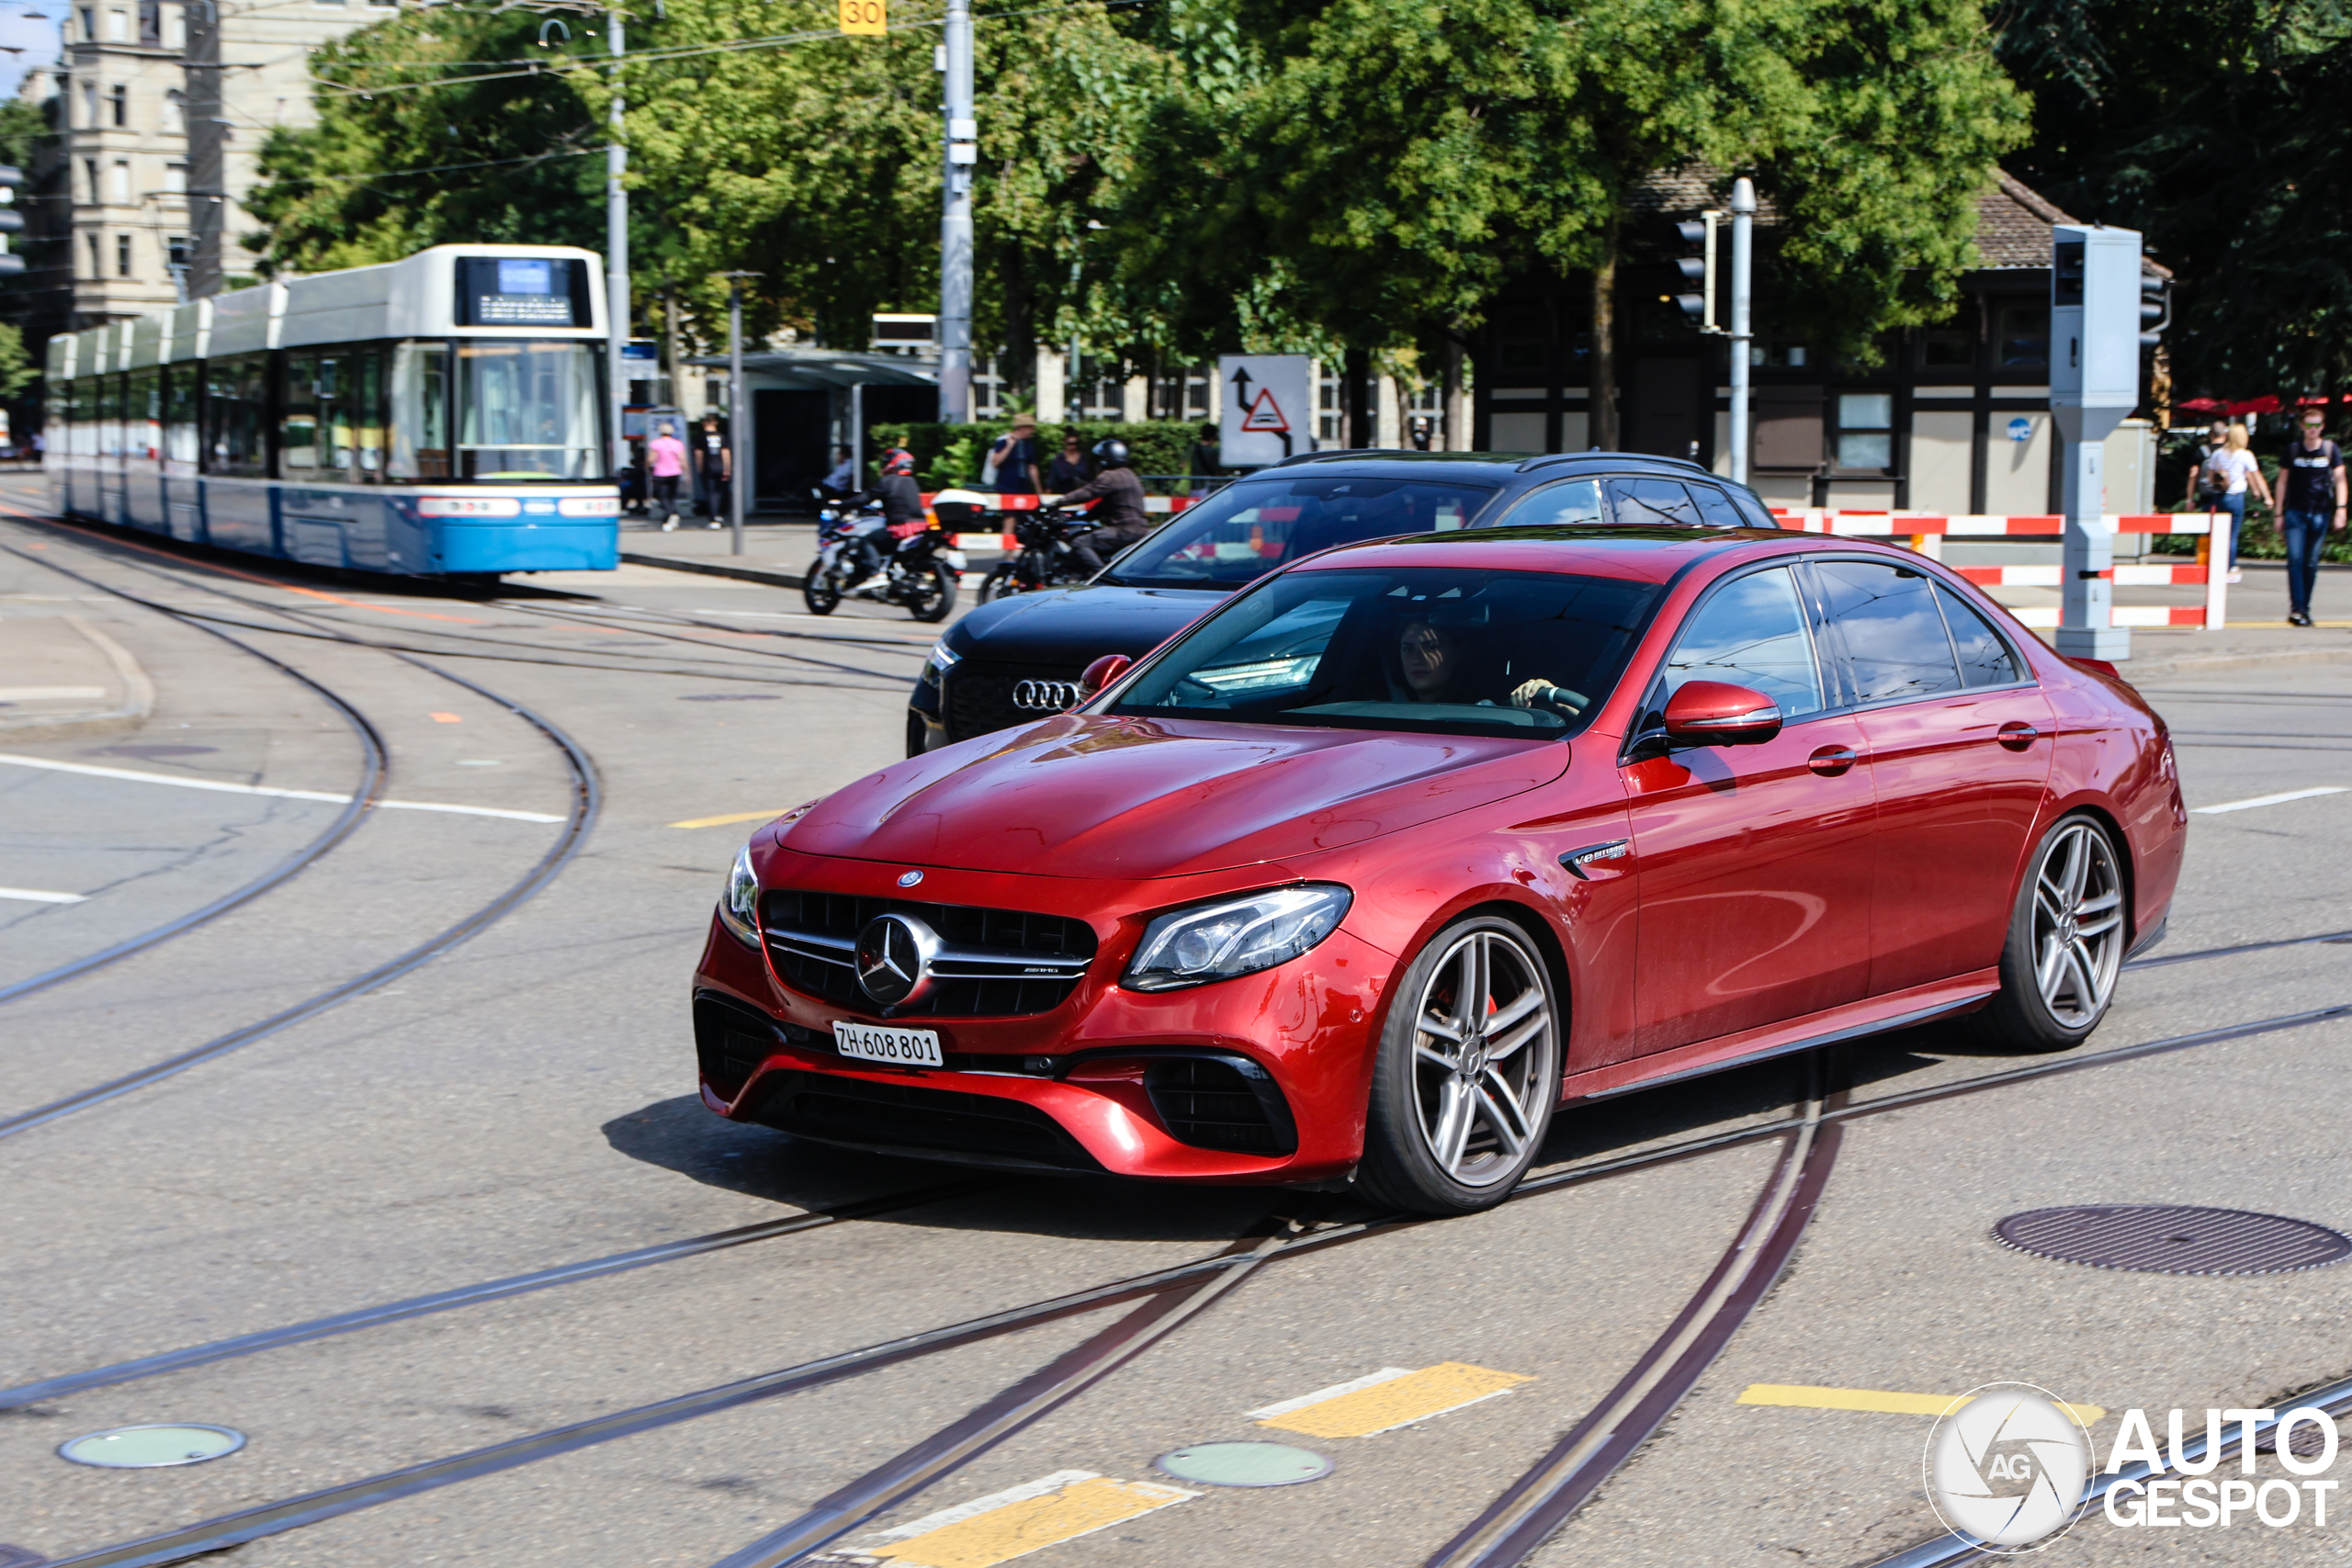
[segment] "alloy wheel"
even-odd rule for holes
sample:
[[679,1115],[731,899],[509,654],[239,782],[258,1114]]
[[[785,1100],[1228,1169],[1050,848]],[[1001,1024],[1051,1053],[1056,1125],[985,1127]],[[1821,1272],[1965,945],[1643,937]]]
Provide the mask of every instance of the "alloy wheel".
[[1527,943],[1488,929],[1465,934],[1442,956],[1419,998],[1416,1018],[1414,1076],[1418,1127],[1427,1150],[1444,1175],[1467,1187],[1487,1186],[1515,1175],[1544,1110],[1539,1096],[1555,1089],[1549,1082],[1555,1021],[1540,958]]
[[2108,835],[2086,819],[2066,823],[2048,843],[2037,867],[2032,920],[2036,985],[2042,1002],[2057,1023],[2070,1030],[2086,1028],[2098,1019],[2112,997],[2125,941],[2120,875]]

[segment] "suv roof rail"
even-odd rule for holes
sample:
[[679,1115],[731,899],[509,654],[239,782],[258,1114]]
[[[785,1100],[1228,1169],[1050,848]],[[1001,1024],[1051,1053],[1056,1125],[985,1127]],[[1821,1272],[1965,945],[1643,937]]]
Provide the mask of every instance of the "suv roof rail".
[[1669,465],[1703,474],[1712,472],[1702,465],[1690,459],[1653,454],[1605,450],[1595,447],[1582,452],[1542,455],[1521,463],[1515,471],[1523,473],[1550,465],[1589,459],[1626,460]]
[[1394,450],[1383,448],[1350,448],[1346,449],[1330,449],[1293,454],[1268,467],[1277,468],[1295,465],[1307,461],[1345,457],[1373,456]]

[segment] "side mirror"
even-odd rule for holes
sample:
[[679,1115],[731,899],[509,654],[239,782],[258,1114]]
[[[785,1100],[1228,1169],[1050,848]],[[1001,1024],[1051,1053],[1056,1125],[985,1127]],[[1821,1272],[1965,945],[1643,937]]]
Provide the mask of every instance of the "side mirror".
[[1678,689],[1668,702],[1663,719],[1668,739],[1688,744],[1716,745],[1760,744],[1773,739],[1781,729],[1782,716],[1775,703],[1759,692],[1735,683],[1692,680]]
[[1080,703],[1090,700],[1119,679],[1133,666],[1134,660],[1122,653],[1102,656],[1088,665],[1080,676],[1078,687],[1078,699]]

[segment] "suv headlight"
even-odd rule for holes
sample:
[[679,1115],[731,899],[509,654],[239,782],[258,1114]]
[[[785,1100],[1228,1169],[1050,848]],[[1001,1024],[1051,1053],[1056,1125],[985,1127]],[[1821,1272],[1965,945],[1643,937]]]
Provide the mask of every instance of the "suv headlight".
[[1276,966],[1308,951],[1335,931],[1351,904],[1351,890],[1338,885],[1318,884],[1285,887],[1176,910],[1152,919],[1121,984],[1140,991],[1162,991],[1244,976]]
[[757,927],[757,908],[760,888],[747,845],[740,850],[729,872],[718,910],[722,924],[740,941],[756,950],[760,942]]

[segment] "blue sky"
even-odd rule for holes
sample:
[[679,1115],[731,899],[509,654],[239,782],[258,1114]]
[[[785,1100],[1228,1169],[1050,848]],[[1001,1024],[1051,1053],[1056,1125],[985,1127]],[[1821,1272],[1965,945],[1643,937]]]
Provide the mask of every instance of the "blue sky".
[[17,50],[23,52],[0,52],[0,96],[15,96],[27,67],[52,62],[58,56],[60,45],[60,21],[65,13],[64,6],[53,6],[41,9],[28,9],[19,4],[0,6],[0,49]]

